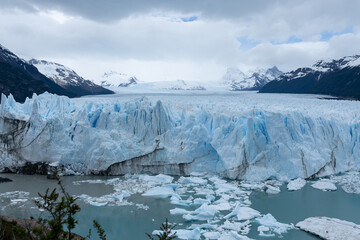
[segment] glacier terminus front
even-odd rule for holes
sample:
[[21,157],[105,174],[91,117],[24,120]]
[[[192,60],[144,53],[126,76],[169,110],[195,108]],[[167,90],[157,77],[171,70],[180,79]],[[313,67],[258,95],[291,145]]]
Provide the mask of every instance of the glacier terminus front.
[[41,163],[56,166],[66,174],[76,173],[118,175],[129,173],[144,173],[178,175],[188,175],[194,172],[205,172],[232,179],[263,180],[269,179],[286,180],[324,176],[352,170],[358,170],[360,165],[360,102],[354,101],[320,99],[313,95],[297,95],[257,94],[253,92],[235,92],[230,94],[212,93],[197,93],[121,94],[109,96],[86,97],[75,99],[45,93],[27,100],[22,104],[15,101],[12,96],[2,95],[0,109],[0,170],[16,172],[23,166]]

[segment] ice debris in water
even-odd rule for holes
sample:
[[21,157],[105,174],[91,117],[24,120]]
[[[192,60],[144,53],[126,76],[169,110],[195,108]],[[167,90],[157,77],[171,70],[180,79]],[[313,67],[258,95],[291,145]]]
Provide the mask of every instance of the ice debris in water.
[[259,235],[262,236],[274,236],[274,233],[281,235],[281,234],[285,233],[289,230],[294,228],[294,225],[292,224],[286,224],[278,222],[270,213],[256,219],[256,221],[261,225],[258,227]]
[[260,216],[260,212],[249,207],[243,206],[240,205],[242,204],[238,202],[236,206],[233,211],[224,217],[226,219],[236,216],[239,221],[243,220],[247,220],[255,218]]
[[360,194],[360,173],[356,171],[357,172],[353,171],[351,172],[347,172],[347,173],[336,176],[332,176],[330,179],[335,183],[339,184],[346,193],[351,193]]
[[296,227],[300,228],[300,229],[313,234],[327,240],[356,240],[360,239],[360,225],[350,222],[334,218],[324,217],[310,217],[296,224]]
[[166,198],[170,197],[175,194],[174,187],[175,186],[170,185],[166,185],[164,186],[158,186],[150,189],[141,195],[143,195],[143,196],[159,198]]
[[336,185],[334,183],[327,179],[321,179],[315,182],[315,183],[311,185],[312,187],[323,191],[336,191],[337,189]]
[[193,211],[188,214],[183,215],[183,218],[188,221],[193,221],[198,220],[196,221],[203,220],[209,220],[214,219],[215,215],[219,212],[218,211],[213,205],[209,205],[208,203],[204,203],[204,204],[200,206],[200,207]]
[[306,184],[306,180],[305,180],[301,178],[296,178],[298,179],[291,180],[287,185],[287,189],[290,191],[294,191],[299,190],[305,186]]
[[[180,239],[187,239],[196,240],[200,239],[201,236],[200,231],[198,228],[196,228],[192,230],[179,229],[173,230],[172,229],[171,234],[176,234],[176,236]],[[160,234],[163,231],[158,230],[154,230],[152,233],[152,235]]]

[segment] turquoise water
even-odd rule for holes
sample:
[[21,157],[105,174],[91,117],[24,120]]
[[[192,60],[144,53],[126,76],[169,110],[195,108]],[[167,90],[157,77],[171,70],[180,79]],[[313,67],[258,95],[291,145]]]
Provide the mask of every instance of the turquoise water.
[[[271,213],[281,223],[296,223],[308,217],[319,216],[333,217],[354,222],[360,225],[360,195],[345,193],[339,186],[336,192],[325,192],[312,188],[309,183],[303,189],[293,192],[289,192],[284,184],[281,188],[281,193],[273,195],[262,192],[254,192],[250,194],[251,207],[259,211],[263,214]],[[109,240],[116,239],[147,239],[145,232],[151,233],[154,229],[158,229],[161,223],[168,217],[169,222],[178,223],[180,229],[184,229],[191,224],[186,222],[181,215],[170,215],[169,210],[177,207],[169,203],[169,199],[156,199],[135,194],[126,200],[135,204],[139,203],[149,206],[148,210],[140,209],[134,205],[128,206],[109,206],[97,207],[79,201],[82,209],[78,215],[79,225],[75,231],[83,236],[87,235],[89,227],[92,223],[92,219],[98,220],[106,231]],[[43,176],[33,176],[2,174],[0,176],[11,178],[14,182],[0,184],[0,210],[0,214],[22,217],[38,216],[39,212],[34,205],[31,198],[36,197],[38,192],[44,192],[47,187],[56,187],[56,181],[50,180]],[[107,179],[107,177],[91,176],[72,176],[63,178],[64,185],[71,194],[87,194],[95,197],[99,197],[113,192],[112,185],[83,183],[79,185],[73,185],[74,181],[93,179]],[[259,237],[256,223],[252,223],[251,231],[247,236],[254,239],[294,239],[305,240],[318,238],[297,229],[291,230],[282,236],[268,237]],[[12,204],[11,199],[1,194],[13,191],[22,191],[29,192],[29,196],[14,196],[13,199],[30,199],[23,203]],[[188,211],[197,207],[188,207]]]

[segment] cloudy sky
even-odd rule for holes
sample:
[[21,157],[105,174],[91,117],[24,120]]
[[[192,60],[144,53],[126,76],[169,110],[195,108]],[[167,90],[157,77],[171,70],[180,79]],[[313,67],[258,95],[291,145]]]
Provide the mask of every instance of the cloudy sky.
[[320,59],[337,58],[347,55],[360,54],[360,0],[254,0],[250,1],[234,0],[69,0],[0,0],[0,43],[25,59],[35,58],[55,61],[74,69],[81,75],[89,79],[94,79],[107,71],[112,70],[135,75],[144,81],[169,81],[178,79],[202,81],[217,80],[225,73],[227,67],[238,67],[245,71],[250,69],[271,67],[275,65],[285,72],[301,66],[307,66]]

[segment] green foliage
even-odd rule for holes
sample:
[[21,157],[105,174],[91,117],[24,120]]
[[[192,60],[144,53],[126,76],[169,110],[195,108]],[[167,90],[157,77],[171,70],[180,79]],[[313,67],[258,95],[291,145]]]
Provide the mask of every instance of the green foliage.
[[18,226],[16,222],[10,222],[2,220],[0,220],[0,239],[3,240],[14,240],[12,239],[21,240],[29,240],[31,239],[28,235],[26,231],[22,227]]
[[[38,233],[41,240],[51,240],[66,239],[70,240],[73,239],[72,229],[74,229],[77,222],[74,217],[75,214],[80,211],[80,206],[74,202],[78,200],[66,192],[60,178],[54,172],[54,176],[57,180],[61,190],[62,194],[61,198],[59,198],[60,194],[58,194],[55,187],[50,193],[48,188],[44,195],[38,193],[42,201],[36,200],[35,203],[40,209],[45,209],[50,215],[49,219],[38,218],[38,222],[45,226],[49,228],[49,230],[43,229],[34,229],[33,232]],[[67,233],[65,233],[63,227],[65,224],[67,227]]]
[[[101,240],[106,240],[106,236],[105,231],[99,223],[95,220],[93,220],[93,225],[94,227],[97,231],[98,235]],[[89,234],[91,235],[91,230],[89,230]]]
[[[53,178],[57,180],[61,191],[62,197],[56,190],[58,189],[54,188],[50,193],[49,187],[44,194],[37,193],[42,200],[36,200],[35,203],[40,209],[46,210],[49,215],[48,219],[39,217],[38,222],[44,227],[38,228],[33,228],[32,232],[38,236],[40,240],[60,240],[58,239],[70,240],[74,239],[74,235],[72,231],[78,223],[74,216],[81,210],[79,205],[75,203],[77,199],[70,195],[65,189],[59,176],[54,171]],[[94,220],[94,226],[96,229],[101,240],[106,240],[106,236],[105,231],[98,222]],[[91,229],[89,229],[89,235],[85,238],[90,239],[91,237]],[[67,232],[63,230],[63,226],[67,226]]]
[[[161,227],[160,228],[161,232],[157,234],[156,233],[156,237],[159,239],[157,240],[171,240],[176,238],[176,232],[172,232],[172,230],[178,225],[174,224],[170,224],[169,225],[168,220],[167,217],[165,223],[162,223]],[[155,240],[150,234],[146,233],[146,234],[151,240]]]

